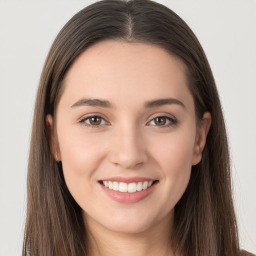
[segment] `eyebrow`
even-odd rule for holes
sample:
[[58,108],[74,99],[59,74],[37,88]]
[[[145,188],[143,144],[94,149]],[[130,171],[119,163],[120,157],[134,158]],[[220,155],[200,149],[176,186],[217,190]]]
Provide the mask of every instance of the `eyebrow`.
[[173,98],[167,98],[165,99],[159,99],[151,101],[146,102],[144,106],[147,108],[155,107],[169,104],[176,104],[184,108],[185,109],[186,109],[185,105],[180,100]]
[[[98,99],[82,98],[72,105],[71,108],[75,107],[86,106],[94,106],[108,108],[112,108],[114,107],[108,100]],[[167,98],[163,99],[159,99],[150,101],[147,101],[144,105],[145,108],[159,107],[160,106],[172,104],[176,104],[186,109],[185,105],[180,100],[173,98]]]
[[70,107],[74,108],[72,107],[87,106],[95,106],[108,108],[113,107],[111,103],[109,101],[100,99],[92,99],[85,98],[81,99],[75,103]]

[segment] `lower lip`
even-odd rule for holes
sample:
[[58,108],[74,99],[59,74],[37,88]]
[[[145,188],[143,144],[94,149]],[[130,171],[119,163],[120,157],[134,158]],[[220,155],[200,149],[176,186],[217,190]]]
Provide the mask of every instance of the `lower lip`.
[[103,190],[109,197],[115,201],[122,203],[134,203],[138,202],[142,200],[151,194],[155,187],[158,182],[156,182],[150,187],[145,190],[139,191],[134,193],[122,192],[112,190],[108,188],[101,184],[100,184]]

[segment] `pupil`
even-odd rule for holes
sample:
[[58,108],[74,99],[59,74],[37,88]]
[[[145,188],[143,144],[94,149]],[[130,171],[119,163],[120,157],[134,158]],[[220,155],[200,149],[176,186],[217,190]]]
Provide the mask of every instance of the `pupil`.
[[166,121],[167,120],[163,117],[158,117],[154,120],[156,120],[157,125],[164,125]]
[[101,118],[95,117],[91,117],[91,123],[95,125],[99,125],[101,120],[99,119]]

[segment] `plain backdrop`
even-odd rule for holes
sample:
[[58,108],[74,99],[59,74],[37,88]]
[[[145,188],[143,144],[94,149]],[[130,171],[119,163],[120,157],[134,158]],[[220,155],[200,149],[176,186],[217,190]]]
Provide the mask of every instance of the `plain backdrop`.
[[[93,1],[70,0],[38,1],[0,0],[0,134],[0,256],[12,256],[21,255],[26,206],[26,185],[27,163],[32,119],[35,96],[43,64],[51,44],[60,29],[75,13]],[[256,2],[252,0],[174,0],[159,1],[172,9],[186,21],[198,37],[205,51],[213,71],[223,106],[230,144],[232,161],[234,196],[242,247],[252,252],[256,253],[256,108]]]

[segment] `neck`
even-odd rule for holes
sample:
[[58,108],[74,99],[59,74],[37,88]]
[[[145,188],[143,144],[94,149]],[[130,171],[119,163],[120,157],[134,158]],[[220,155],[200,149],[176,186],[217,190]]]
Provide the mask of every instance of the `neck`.
[[[86,227],[88,234],[89,255],[91,256],[95,256],[99,255],[104,256],[118,256],[116,255],[129,256],[133,255],[140,256],[173,256],[171,245],[171,237],[172,217],[168,216],[159,223],[151,228],[141,232],[137,233],[122,233],[109,230],[97,223],[95,223],[91,218],[88,222],[88,217],[87,215]],[[89,228],[93,225],[93,229]]]

